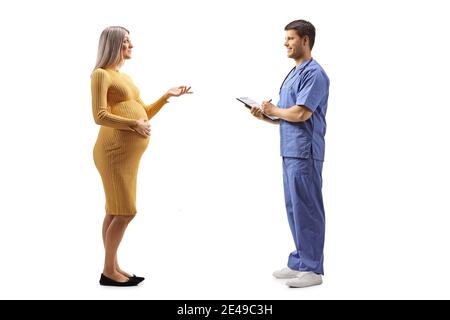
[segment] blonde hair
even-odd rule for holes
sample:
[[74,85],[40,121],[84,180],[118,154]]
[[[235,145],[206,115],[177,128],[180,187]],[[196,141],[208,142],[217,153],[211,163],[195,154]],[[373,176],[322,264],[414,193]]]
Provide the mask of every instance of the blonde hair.
[[112,66],[120,63],[122,59],[122,45],[126,35],[130,33],[126,28],[119,26],[111,26],[106,28],[105,28],[101,34],[99,41],[98,51],[96,64],[94,69]]

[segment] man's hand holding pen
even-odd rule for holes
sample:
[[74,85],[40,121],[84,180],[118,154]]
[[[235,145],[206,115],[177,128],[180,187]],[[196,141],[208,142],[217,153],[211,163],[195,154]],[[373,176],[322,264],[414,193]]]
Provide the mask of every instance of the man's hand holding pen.
[[261,109],[263,113],[269,116],[274,116],[274,111],[277,107],[273,104],[271,103],[272,99],[271,99],[267,101],[263,101],[261,105]]
[[272,99],[271,99],[267,101],[263,101],[263,102],[260,107],[254,107],[256,106],[251,107],[251,114],[257,118],[261,120],[264,120],[264,116],[267,115],[271,116],[273,113],[274,108],[276,108],[276,106],[271,103]]

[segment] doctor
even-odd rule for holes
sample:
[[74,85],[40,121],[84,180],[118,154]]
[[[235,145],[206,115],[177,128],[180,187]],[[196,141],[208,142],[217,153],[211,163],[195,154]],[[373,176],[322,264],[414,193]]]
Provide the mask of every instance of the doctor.
[[277,106],[267,101],[263,102],[261,108],[252,108],[251,113],[259,119],[268,121],[264,114],[279,117],[281,153],[283,165],[283,175],[285,202],[288,220],[295,244],[295,250],[289,255],[287,267],[273,273],[274,277],[280,279],[290,279],[285,283],[290,287],[307,287],[321,284],[323,272],[323,253],[325,229],[325,216],[322,195],[322,169],[324,158],[326,124],[325,120],[329,90],[329,79],[321,66],[312,58],[311,53],[315,39],[315,27],[309,22],[302,20],[297,20],[288,24],[285,28],[285,46],[287,50],[287,56],[295,61],[296,65],[287,76],[282,84],[280,91],[280,98]]

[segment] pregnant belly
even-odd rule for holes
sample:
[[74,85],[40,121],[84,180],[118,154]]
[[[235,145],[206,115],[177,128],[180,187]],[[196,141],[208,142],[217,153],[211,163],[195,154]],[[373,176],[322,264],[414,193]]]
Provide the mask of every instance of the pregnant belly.
[[141,104],[134,100],[128,100],[116,104],[112,106],[111,107],[111,113],[118,116],[124,117],[130,119],[138,120],[139,119],[148,119],[146,112],[144,108]]
[[115,129],[102,126],[100,129],[99,135],[94,150],[98,157],[112,162],[119,161],[130,161],[139,160],[139,159],[146,149],[150,141],[149,137],[144,137],[133,131]]

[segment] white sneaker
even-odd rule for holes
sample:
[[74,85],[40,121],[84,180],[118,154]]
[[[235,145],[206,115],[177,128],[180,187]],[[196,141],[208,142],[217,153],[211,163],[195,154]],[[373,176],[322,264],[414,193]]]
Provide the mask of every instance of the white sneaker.
[[287,267],[280,270],[273,272],[273,276],[278,279],[291,279],[295,278],[302,273],[302,272],[288,268],[289,267]]
[[297,288],[301,288],[313,286],[322,284],[322,278],[320,274],[317,274],[313,272],[301,272],[301,274],[299,275],[294,279],[287,281],[286,284],[287,286]]

